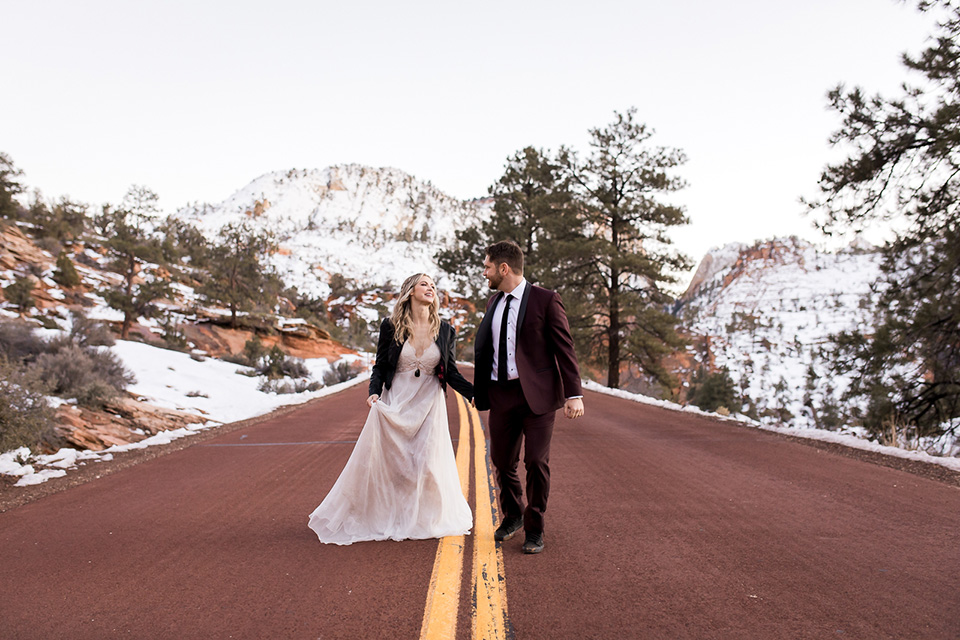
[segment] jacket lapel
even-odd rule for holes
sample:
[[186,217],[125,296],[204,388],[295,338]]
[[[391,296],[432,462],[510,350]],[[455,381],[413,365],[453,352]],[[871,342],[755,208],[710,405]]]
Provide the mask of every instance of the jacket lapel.
[[478,341],[482,340],[480,346],[485,348],[486,344],[483,343],[488,343],[492,346],[492,321],[493,311],[504,294],[501,291],[495,298],[493,302],[489,307],[487,313],[485,313],[480,326],[478,329]]
[[518,337],[522,326],[526,311],[530,295],[533,285],[528,281],[523,294],[518,314],[516,330]]

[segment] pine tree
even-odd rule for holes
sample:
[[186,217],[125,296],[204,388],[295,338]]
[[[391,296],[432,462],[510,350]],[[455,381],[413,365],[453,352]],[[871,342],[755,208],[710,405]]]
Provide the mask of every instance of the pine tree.
[[22,214],[23,208],[15,201],[15,196],[23,192],[23,185],[17,180],[22,174],[22,170],[14,166],[12,159],[6,153],[0,152],[0,219],[18,219]]
[[877,298],[875,326],[871,332],[851,332],[837,338],[840,371],[857,371],[845,399],[860,398],[869,404],[864,424],[878,434],[890,422],[910,425],[921,435],[941,434],[950,420],[960,415],[960,182],[960,7],[955,2],[923,2],[919,6],[922,11],[940,11],[942,16],[930,45],[918,57],[903,56],[906,69],[921,76],[918,86],[904,85],[903,95],[892,100],[878,95],[869,99],[859,87],[848,91],[842,84],[830,92],[831,107],[843,117],[842,128],[833,135],[830,142],[851,149],[847,160],[826,167],[820,179],[821,200],[808,203],[825,234],[862,229],[879,221],[898,221],[896,237],[883,247],[882,275],[872,294]]
[[159,210],[157,206],[158,196],[145,187],[134,186],[128,192],[121,207],[115,208],[105,205],[97,223],[108,236],[105,244],[112,257],[111,268],[123,277],[120,287],[104,291],[103,296],[109,306],[120,311],[124,314],[120,337],[126,339],[133,324],[140,317],[152,317],[159,312],[153,302],[170,294],[170,284],[150,274],[143,273],[145,264],[163,260],[160,242],[152,230]]
[[58,284],[64,287],[70,288],[79,285],[81,281],[73,263],[68,255],[65,251],[61,251],[57,258],[56,267],[53,276],[53,280]]
[[574,192],[581,205],[579,229],[571,229],[561,241],[552,244],[559,270],[556,277],[570,290],[578,292],[582,310],[570,324],[581,342],[589,345],[588,355],[596,362],[608,366],[607,386],[619,388],[621,364],[633,361],[666,388],[677,385],[673,376],[662,364],[663,357],[684,344],[674,328],[678,320],[667,311],[673,299],[662,287],[675,281],[673,274],[689,268],[689,260],[673,248],[668,233],[672,227],[689,222],[680,207],[663,203],[656,197],[681,189],[685,183],[670,172],[686,161],[682,150],[648,145],[653,132],[644,125],[634,122],[635,108],[623,114],[616,113],[614,123],[591,131],[591,152],[582,162],[573,151],[561,150],[559,161],[572,180]]
[[31,221],[36,225],[38,237],[44,237],[53,238],[61,242],[74,240],[84,232],[88,223],[87,212],[88,208],[86,204],[75,202],[63,196],[51,206],[46,206],[38,196],[30,210]]
[[734,384],[727,368],[723,368],[714,372],[709,372],[702,366],[695,374],[691,382],[691,387],[688,399],[690,403],[705,411],[713,412],[722,407],[735,412],[740,410],[741,404],[737,397]]
[[205,235],[196,226],[174,217],[170,216],[162,224],[159,229],[162,234],[162,249],[165,262],[174,264],[188,261],[191,267],[204,268],[208,265],[210,245]]
[[682,188],[683,182],[667,173],[685,161],[682,151],[646,145],[652,131],[633,121],[633,108],[605,129],[591,130],[592,153],[581,163],[574,152],[563,147],[557,155],[528,147],[509,158],[503,176],[489,189],[494,201],[494,213],[486,223],[458,230],[456,246],[437,255],[439,266],[482,303],[488,291],[476,274],[485,247],[495,241],[513,239],[525,252],[525,275],[530,281],[560,291],[581,359],[608,367],[608,386],[619,387],[622,363],[634,362],[665,387],[675,387],[676,381],[662,364],[663,357],[683,344],[675,329],[677,321],[667,310],[673,299],[661,287],[674,281],[673,274],[689,267],[687,258],[671,249],[668,229],[687,222],[680,208],[659,203],[654,196]]
[[494,198],[493,217],[484,225],[485,235],[492,241],[511,239],[519,244],[525,255],[525,277],[532,282],[552,289],[558,286],[551,248],[572,227],[579,227],[576,204],[571,187],[571,178],[557,161],[541,150],[528,147],[509,158],[504,174],[489,191]]
[[524,253],[525,263],[524,275],[531,282],[552,288],[556,286],[555,267],[545,250],[568,225],[577,225],[574,202],[569,177],[565,176],[562,167],[545,151],[527,147],[508,158],[504,173],[489,191],[494,200],[493,213],[490,218],[479,225],[457,229],[455,247],[439,252],[437,258],[439,267],[453,276],[463,290],[477,296],[480,302],[489,293],[478,266],[482,260],[485,248],[496,241],[513,240],[519,244]]
[[27,277],[18,277],[13,283],[4,288],[4,293],[7,300],[12,304],[18,308],[21,313],[25,312],[34,305],[35,301],[32,294],[35,284],[31,278]]
[[236,328],[238,312],[252,309],[275,298],[281,288],[277,279],[262,260],[274,250],[276,246],[271,233],[264,231],[255,231],[247,222],[229,224],[220,230],[218,243],[210,250],[209,279],[199,290],[211,302],[225,305],[231,311],[231,325]]

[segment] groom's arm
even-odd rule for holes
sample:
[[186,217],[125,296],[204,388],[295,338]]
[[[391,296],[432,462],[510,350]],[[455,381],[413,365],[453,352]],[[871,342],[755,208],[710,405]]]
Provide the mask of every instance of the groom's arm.
[[548,340],[552,344],[564,389],[564,398],[582,398],[581,379],[573,341],[570,331],[567,317],[559,294],[554,292],[547,309],[545,316],[545,334]]

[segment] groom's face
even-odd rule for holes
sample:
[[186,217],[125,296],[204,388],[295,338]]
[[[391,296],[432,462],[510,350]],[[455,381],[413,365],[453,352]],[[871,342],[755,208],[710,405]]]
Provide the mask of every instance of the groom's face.
[[486,255],[483,264],[483,275],[488,281],[488,285],[491,290],[497,290],[503,280],[503,276],[498,269],[499,265],[495,265],[490,259],[489,255]]

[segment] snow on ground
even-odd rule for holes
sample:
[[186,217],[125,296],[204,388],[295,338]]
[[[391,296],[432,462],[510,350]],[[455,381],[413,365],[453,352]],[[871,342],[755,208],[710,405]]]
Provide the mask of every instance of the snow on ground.
[[[164,444],[208,428],[265,414],[282,406],[302,403],[312,399],[332,394],[368,380],[366,371],[351,380],[310,392],[283,394],[274,394],[258,390],[262,377],[242,375],[250,368],[211,358],[195,359],[188,354],[130,341],[118,341],[111,349],[135,375],[137,381],[127,389],[144,401],[159,407],[190,412],[205,417],[207,422],[186,428],[162,432],[133,444],[110,447],[99,452],[62,448],[54,454],[35,456],[25,447],[0,454],[0,474],[20,476],[15,486],[28,486],[66,475],[67,470],[81,463],[111,460],[114,453]],[[321,381],[332,365],[324,359],[308,359],[303,362],[314,380]],[[348,356],[343,357],[346,361],[360,360],[368,365],[370,356]]]
[[[216,423],[227,423],[261,415],[281,406],[299,403],[322,394],[327,389],[299,394],[276,394],[261,392],[257,388],[263,379],[256,376],[251,377],[242,373],[252,371],[247,367],[211,358],[198,361],[185,353],[157,348],[143,343],[130,341],[118,341],[112,350],[134,374],[137,381],[128,387],[128,391],[139,396],[141,400],[160,407],[187,411],[201,415]],[[304,361],[315,380],[321,380],[330,367],[325,359],[309,359]]]
[[703,415],[722,420],[736,422],[746,425],[791,436],[816,440],[838,444],[852,448],[938,465],[960,472],[960,458],[935,456],[922,451],[903,449],[879,444],[854,434],[854,431],[830,431],[806,427],[802,428],[787,427],[762,423],[742,415],[726,416],[719,414],[706,412],[692,405],[685,406],[675,403],[617,389],[611,389],[592,381],[583,381],[582,385],[585,389],[641,403],[673,410]]

